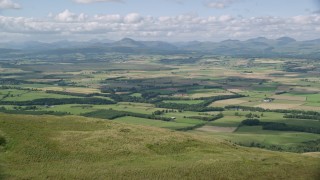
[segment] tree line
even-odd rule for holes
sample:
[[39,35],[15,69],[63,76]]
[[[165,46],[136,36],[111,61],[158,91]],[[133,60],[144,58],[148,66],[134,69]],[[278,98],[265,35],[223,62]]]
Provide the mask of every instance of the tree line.
[[95,98],[91,97],[89,98],[63,98],[59,99],[53,98],[45,98],[37,99],[26,101],[1,101],[0,104],[5,105],[27,106],[34,105],[45,105],[49,106],[54,105],[73,104],[92,104],[97,105],[110,104],[114,104],[116,103],[112,101],[107,99]]
[[229,105],[224,107],[226,108],[224,109],[233,110],[242,110],[256,112],[270,112],[285,113],[289,114],[290,113],[295,114],[315,116],[320,116],[320,112],[315,111],[311,111],[295,110],[277,109],[266,109],[258,107],[241,106],[237,105]]
[[99,110],[82,114],[80,115],[87,117],[92,117],[104,119],[109,119],[111,120],[122,117],[129,116],[148,119],[166,121],[172,121],[172,119],[167,117],[155,116],[157,115],[151,114],[152,115],[146,114],[138,113],[123,111],[119,111],[111,109],[107,109],[109,110]]
[[285,123],[273,122],[261,122],[260,120],[256,119],[246,119],[241,122],[241,125],[252,126],[262,126],[262,129],[264,130],[268,130],[287,131],[291,131],[306,132],[311,133],[320,134],[320,127],[305,127],[301,126],[291,125]]

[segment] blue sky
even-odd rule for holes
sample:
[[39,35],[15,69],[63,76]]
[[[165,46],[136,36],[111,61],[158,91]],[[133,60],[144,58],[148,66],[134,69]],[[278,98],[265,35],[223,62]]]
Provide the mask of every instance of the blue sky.
[[[17,10],[2,10],[1,14],[11,16],[40,17],[44,17],[50,13],[57,13],[66,9],[78,13],[84,13],[92,15],[97,14],[112,14],[117,13],[122,15],[134,12],[142,15],[161,16],[168,16],[192,13],[198,14],[200,16],[220,15],[229,14],[235,16],[278,16],[287,17],[297,15],[302,15],[309,14],[317,10],[316,0],[242,0],[228,1],[220,0],[222,1],[180,0],[128,0],[108,2],[84,3],[77,3],[71,0],[15,0],[15,2],[21,5],[21,9]],[[211,2],[224,2],[229,5],[224,8],[211,8],[206,5]]]
[[301,40],[319,38],[320,30],[320,17],[319,13],[320,1],[316,0],[0,0],[0,38],[4,36],[8,40],[24,40],[35,39],[45,41],[51,41],[57,39],[81,40],[96,39],[114,39],[128,37],[145,40],[168,40],[173,41],[206,40],[217,41],[225,39],[246,39],[259,36],[274,38],[285,36],[290,36]]

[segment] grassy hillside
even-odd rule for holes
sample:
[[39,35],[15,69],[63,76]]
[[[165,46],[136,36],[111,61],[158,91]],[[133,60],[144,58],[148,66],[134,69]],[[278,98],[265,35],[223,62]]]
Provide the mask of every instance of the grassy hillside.
[[0,179],[121,179],[218,179],[319,179],[320,158],[297,154],[274,152],[251,148],[239,147],[211,137],[178,132],[156,128],[123,124],[115,122],[73,116],[65,117],[43,116],[28,116],[0,114],[0,137],[1,141],[0,146]]

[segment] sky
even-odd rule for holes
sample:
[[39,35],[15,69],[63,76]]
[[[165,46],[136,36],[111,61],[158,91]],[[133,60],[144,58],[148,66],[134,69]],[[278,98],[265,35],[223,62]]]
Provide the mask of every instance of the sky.
[[39,41],[48,42],[64,40],[79,41],[85,41],[93,39],[102,39],[118,40],[126,37],[138,40],[157,40],[174,42],[183,41],[220,41],[228,39],[235,39],[244,40],[257,37],[277,38],[287,36],[300,40],[307,40],[320,38],[320,0],[0,0],[0,42],[11,41]]

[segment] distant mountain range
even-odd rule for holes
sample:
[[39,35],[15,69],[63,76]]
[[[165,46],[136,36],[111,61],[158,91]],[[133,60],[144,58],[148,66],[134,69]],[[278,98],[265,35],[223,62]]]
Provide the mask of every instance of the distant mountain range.
[[219,42],[205,42],[195,41],[187,42],[171,43],[160,41],[137,41],[129,38],[125,38],[119,41],[103,40],[93,40],[85,42],[65,41],[60,41],[52,43],[46,43],[34,41],[19,43],[14,42],[4,43],[0,43],[0,53],[4,54],[16,52],[31,52],[54,53],[91,53],[114,52],[140,54],[179,54],[183,53],[221,55],[241,57],[278,57],[301,58],[309,58],[316,59],[320,58],[320,39],[304,41],[296,41],[295,39],[288,37],[283,37],[276,39],[268,39],[263,37],[259,37],[243,41],[235,40],[227,40]]

